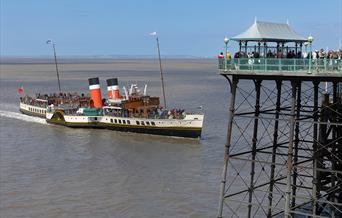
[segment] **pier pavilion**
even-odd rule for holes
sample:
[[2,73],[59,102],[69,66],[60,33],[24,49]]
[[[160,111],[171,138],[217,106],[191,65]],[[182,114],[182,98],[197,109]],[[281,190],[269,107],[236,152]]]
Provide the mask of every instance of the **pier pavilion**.
[[[218,212],[219,217],[342,217],[342,91],[341,87],[342,79],[342,60],[326,57],[319,59],[313,59],[311,46],[314,40],[312,36],[305,38],[300,36],[293,31],[288,24],[269,23],[256,21],[248,30],[230,39],[239,43],[239,51],[235,54],[235,58],[231,60],[224,58],[219,59],[219,74],[229,81],[230,101],[227,132],[224,150],[224,158]],[[229,40],[225,37],[226,49]]]

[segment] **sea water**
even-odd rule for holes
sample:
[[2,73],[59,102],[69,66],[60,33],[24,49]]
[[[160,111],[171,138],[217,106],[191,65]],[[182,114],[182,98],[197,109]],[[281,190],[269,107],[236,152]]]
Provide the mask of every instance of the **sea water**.
[[[0,85],[0,217],[7,217],[182,217],[215,217],[219,199],[220,176],[222,169],[229,97],[229,88],[225,79],[217,74],[216,60],[186,60],[167,60],[163,61],[166,98],[168,108],[184,108],[190,110],[202,105],[205,120],[201,140],[196,140],[91,129],[76,129],[46,124],[44,119],[26,116],[19,112],[19,96],[17,90],[21,84],[27,94],[58,92],[58,88],[55,69],[52,60],[36,60],[23,62],[19,60],[1,64]],[[91,77],[100,77],[103,98],[106,94],[105,79],[117,77],[121,88],[135,82],[142,87],[146,84],[148,93],[153,96],[161,96],[160,77],[158,62],[154,60],[63,60],[59,65],[62,90],[68,92],[74,91],[88,93],[87,79]]]

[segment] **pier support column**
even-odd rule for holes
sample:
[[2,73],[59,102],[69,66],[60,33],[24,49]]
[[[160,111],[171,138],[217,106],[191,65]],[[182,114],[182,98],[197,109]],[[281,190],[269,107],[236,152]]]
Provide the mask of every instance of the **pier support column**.
[[[299,140],[299,122],[296,122],[295,125],[295,134],[294,149],[294,153],[293,162],[294,166],[296,166],[298,162],[298,158]],[[291,207],[295,207],[296,203],[296,198],[297,184],[297,180],[298,172],[297,167],[294,167],[293,172],[293,177],[292,192],[292,196]],[[299,120],[300,116],[301,104],[301,82],[299,82],[297,88],[297,96],[296,115],[296,120]]]
[[[338,148],[337,150],[338,142],[338,134],[337,132],[338,126],[334,125],[333,127],[332,125],[332,138],[333,144],[331,148],[331,154],[332,152],[331,158],[331,162],[332,162],[331,166],[332,170],[331,177],[331,187],[332,189],[336,189],[331,193],[330,198],[331,203],[332,201],[331,217],[334,218],[336,217],[336,207],[334,203],[337,203],[336,198],[337,191],[341,191],[338,189],[336,190],[337,185],[337,181],[336,168],[337,164],[336,155],[338,155]],[[337,94],[337,82],[333,82],[333,107],[336,108],[336,112],[337,110],[337,105],[336,107],[338,97]],[[334,112],[334,114],[331,118],[333,123],[337,123],[337,113]]]
[[248,214],[248,218],[251,218],[252,202],[254,190],[254,184],[255,166],[256,150],[257,144],[258,126],[260,110],[260,96],[261,80],[255,80],[254,82],[255,84],[256,96],[254,116],[255,116],[252,143],[252,152],[251,171],[250,175],[251,177],[250,179],[249,194]]
[[228,115],[228,125],[226,139],[225,147],[224,160],[224,165],[221,177],[220,194],[219,205],[218,214],[217,218],[222,218],[224,199],[225,201],[225,187],[226,183],[227,171],[229,160],[229,155],[231,143],[232,128],[234,116],[235,108],[235,103],[236,91],[238,82],[238,78],[236,76],[232,76],[232,82],[230,82],[230,80],[227,76],[226,78],[229,82],[231,86],[231,92],[230,107]]
[[313,83],[314,87],[314,97],[313,102],[314,100],[313,113],[313,118],[314,122],[313,129],[313,183],[312,181],[313,186],[312,193],[313,199],[312,208],[312,212],[313,218],[315,218],[317,214],[318,208],[318,204],[317,200],[319,196],[319,190],[317,186],[318,177],[317,172],[318,163],[317,165],[318,157],[318,148],[317,144],[318,140],[318,96],[319,89],[318,91],[319,86],[319,82],[318,81],[314,81]]
[[272,212],[273,192],[274,186],[275,180],[274,182],[276,163],[276,153],[278,145],[278,134],[279,120],[281,101],[281,95],[282,81],[277,79],[276,83],[277,91],[276,110],[275,116],[274,131],[273,137],[272,156],[271,167],[270,178],[269,193],[268,198],[269,204],[267,216],[269,218],[273,217],[272,216]]
[[290,212],[291,208],[290,202],[291,196],[291,183],[292,185],[291,178],[293,170],[293,152],[294,136],[294,132],[296,120],[295,116],[296,116],[295,112],[296,106],[296,95],[298,83],[297,81],[291,81],[292,90],[291,101],[291,111],[290,120],[289,141],[288,148],[287,169],[287,175],[286,182],[287,188],[286,186],[285,201],[285,216],[286,218],[290,218],[291,216]]

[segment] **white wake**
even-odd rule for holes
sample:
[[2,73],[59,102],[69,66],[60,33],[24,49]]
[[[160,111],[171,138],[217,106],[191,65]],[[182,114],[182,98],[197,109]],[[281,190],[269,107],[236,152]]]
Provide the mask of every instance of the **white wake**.
[[31,122],[43,124],[47,124],[44,118],[35,117],[22,114],[18,112],[16,112],[0,110],[0,117],[4,117],[9,118],[21,120],[27,122]]

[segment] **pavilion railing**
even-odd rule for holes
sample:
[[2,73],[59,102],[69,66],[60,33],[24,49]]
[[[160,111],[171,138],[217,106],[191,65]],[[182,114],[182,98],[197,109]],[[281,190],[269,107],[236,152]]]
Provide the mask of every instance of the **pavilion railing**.
[[238,58],[226,61],[224,58],[220,58],[218,64],[219,70],[226,70],[249,71],[285,71],[304,71],[309,72],[309,70],[313,73],[323,72],[327,72],[342,73],[342,59],[312,59],[310,67],[310,60],[308,59],[269,58]]

